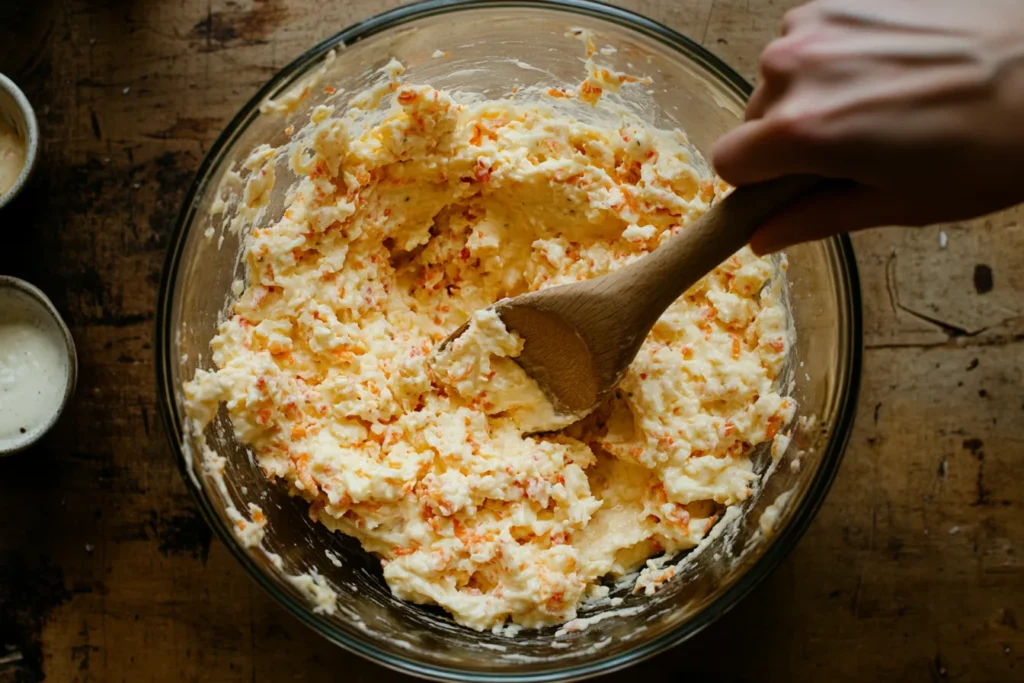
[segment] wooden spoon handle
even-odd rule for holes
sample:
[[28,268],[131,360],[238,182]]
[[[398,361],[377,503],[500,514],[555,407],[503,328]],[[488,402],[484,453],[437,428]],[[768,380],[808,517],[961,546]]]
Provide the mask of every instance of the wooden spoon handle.
[[625,278],[616,284],[630,290],[635,305],[651,313],[640,317],[651,317],[651,323],[676,299],[699,280],[748,243],[753,234],[769,216],[798,197],[826,181],[819,176],[789,176],[738,188],[680,233],[647,256],[615,274]]

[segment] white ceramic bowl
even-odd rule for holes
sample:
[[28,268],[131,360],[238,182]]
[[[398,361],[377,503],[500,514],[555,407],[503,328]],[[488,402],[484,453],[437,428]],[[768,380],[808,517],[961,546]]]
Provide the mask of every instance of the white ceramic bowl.
[[54,333],[61,336],[67,355],[67,368],[65,385],[59,404],[45,422],[25,433],[24,439],[0,441],[0,457],[11,455],[24,450],[40,440],[57,422],[74,393],[77,380],[77,356],[74,341],[69,329],[48,297],[34,285],[15,277],[0,275],[0,301],[3,301],[4,290],[13,290],[13,294],[33,308],[43,317],[52,322],[56,329]]

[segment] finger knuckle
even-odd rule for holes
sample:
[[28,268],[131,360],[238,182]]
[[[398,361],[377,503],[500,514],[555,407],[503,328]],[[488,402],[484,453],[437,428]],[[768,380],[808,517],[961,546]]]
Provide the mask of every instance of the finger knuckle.
[[812,2],[787,10],[783,16],[782,24],[784,32],[789,32],[806,23],[817,12],[816,3]]
[[803,15],[800,7],[787,10],[783,16],[782,25],[783,32],[788,33],[798,26],[801,20]]
[[761,70],[766,78],[778,78],[787,77],[797,70],[799,57],[791,42],[782,39],[771,42],[764,50],[761,57]]
[[816,111],[803,109],[789,108],[778,112],[772,118],[772,126],[775,133],[797,143],[822,145],[827,142],[823,116]]

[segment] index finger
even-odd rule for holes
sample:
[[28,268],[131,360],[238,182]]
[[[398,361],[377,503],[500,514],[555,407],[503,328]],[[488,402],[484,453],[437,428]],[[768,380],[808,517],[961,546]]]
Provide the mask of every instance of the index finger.
[[726,181],[737,186],[768,180],[785,175],[802,173],[824,175],[822,159],[823,152],[819,148],[802,142],[775,118],[747,121],[725,135],[717,141],[712,150],[712,163],[717,173]]

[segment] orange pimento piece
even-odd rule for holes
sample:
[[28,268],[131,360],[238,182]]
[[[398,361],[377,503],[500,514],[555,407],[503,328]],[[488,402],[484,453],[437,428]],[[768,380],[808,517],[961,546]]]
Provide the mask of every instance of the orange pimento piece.
[[603,90],[600,86],[596,85],[587,78],[580,87],[579,100],[592,104],[596,104],[603,92]]

